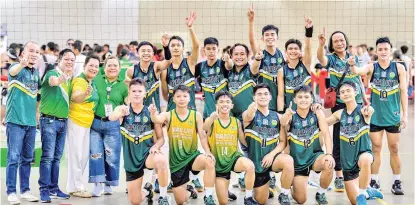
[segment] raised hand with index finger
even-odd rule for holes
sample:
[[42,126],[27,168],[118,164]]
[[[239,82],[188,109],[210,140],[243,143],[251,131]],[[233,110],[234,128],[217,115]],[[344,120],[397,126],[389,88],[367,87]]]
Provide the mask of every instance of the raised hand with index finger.
[[248,18],[250,22],[254,21],[255,15],[253,4],[252,2],[251,5],[247,14],[248,16]]
[[323,46],[325,45],[326,41],[326,30],[324,26],[323,29],[323,33],[318,36],[320,45]]

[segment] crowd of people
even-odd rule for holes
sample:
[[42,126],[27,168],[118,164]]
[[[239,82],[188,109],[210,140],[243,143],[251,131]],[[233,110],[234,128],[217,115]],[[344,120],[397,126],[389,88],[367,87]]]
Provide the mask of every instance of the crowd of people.
[[[210,205],[236,199],[235,195],[228,191],[231,172],[239,173],[238,186],[245,194],[244,203],[249,205],[264,204],[273,197],[276,184],[274,173],[281,172],[281,191],[277,199],[281,205],[291,204],[290,198],[301,204],[307,201],[307,183],[311,170],[320,174],[320,183],[315,198],[317,204],[328,204],[326,193],[334,177],[334,190],[347,193],[350,203],[362,205],[375,198],[383,198],[380,188],[379,176],[383,135],[386,130],[393,174],[392,194],[404,195],[400,177],[402,165],[399,155],[400,131],[407,126],[408,112],[408,92],[413,84],[411,72],[415,64],[406,54],[409,48],[405,46],[394,52],[389,37],[378,38],[371,49],[364,44],[352,47],[344,31],[335,31],[328,37],[324,29],[318,37],[317,64],[312,67],[312,53],[313,23],[311,18],[304,16],[305,34],[304,39],[289,39],[282,48],[276,47],[280,28],[273,25],[264,26],[260,35],[265,49],[260,49],[254,29],[255,12],[252,5],[248,10],[249,46],[237,43],[220,51],[219,42],[215,37],[207,37],[201,47],[193,26],[197,15],[193,11],[185,20],[189,31],[192,49],[186,56],[182,37],[165,35],[161,37],[162,50],[147,41],[133,41],[128,45],[120,44],[114,53],[108,44],[90,46],[78,40],[69,39],[65,49],[52,42],[42,46],[33,41],[22,44],[11,44],[7,52],[2,55],[2,75],[7,76],[2,91],[7,141],[6,189],[10,204],[19,204],[21,199],[33,202],[39,199],[30,192],[29,181],[37,126],[41,133],[42,153],[39,169],[40,202],[49,203],[55,198],[66,199],[72,197],[90,198],[113,193],[112,187],[119,185],[120,167],[120,156],[123,155],[129,201],[134,205],[153,198],[153,190],[159,194],[158,204],[171,204],[166,192],[172,190],[176,204],[183,204],[198,197],[198,192],[205,192],[204,203]],[[330,73],[327,87],[334,88],[336,96],[330,116],[326,117],[319,98],[314,95],[311,83],[312,68],[325,68]],[[66,193],[58,186],[60,162],[65,147],[68,154],[68,173]],[[157,179],[154,184],[147,182],[142,189],[144,169],[154,169]],[[196,111],[196,93],[199,85],[204,97],[203,114]],[[82,177],[89,163],[89,182],[94,184],[93,190],[86,190]],[[361,76],[370,76],[371,92],[369,101]],[[18,168],[20,179],[20,200],[16,194],[16,181]],[[200,171],[204,171],[203,187],[196,176]],[[168,155],[162,154],[163,147],[167,147]],[[216,189],[217,200],[212,196]],[[333,124],[333,134],[328,132]],[[168,143],[163,133],[167,133]]]

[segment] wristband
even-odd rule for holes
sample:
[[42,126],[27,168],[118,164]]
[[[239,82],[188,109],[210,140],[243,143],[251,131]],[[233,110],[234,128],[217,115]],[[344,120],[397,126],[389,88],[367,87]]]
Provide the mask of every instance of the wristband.
[[171,58],[172,57],[168,46],[165,47],[163,46],[165,58],[166,60],[170,60]]
[[313,26],[309,28],[305,28],[305,35],[306,37],[311,38],[313,33]]

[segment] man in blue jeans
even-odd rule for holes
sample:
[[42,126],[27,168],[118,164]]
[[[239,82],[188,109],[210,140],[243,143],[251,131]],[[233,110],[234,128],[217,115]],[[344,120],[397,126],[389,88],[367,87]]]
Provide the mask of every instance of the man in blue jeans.
[[58,64],[55,68],[49,71],[46,71],[44,77],[41,78],[41,82],[40,121],[40,126],[42,146],[42,156],[40,162],[40,179],[39,177],[40,201],[43,203],[51,203],[51,198],[66,199],[71,197],[60,190],[58,185],[60,160],[63,153],[65,142],[67,126],[67,120],[69,112],[69,101],[71,93],[71,78],[75,63],[75,54],[69,49],[64,49],[59,53]]
[[31,202],[35,202],[39,200],[30,193],[29,182],[31,167],[30,163],[32,162],[35,144],[36,128],[36,114],[37,96],[40,83],[38,70],[33,67],[36,63],[39,57],[40,48],[37,43],[30,41],[25,46],[22,55],[21,63],[12,65],[10,69],[8,78],[9,84],[8,90],[9,94],[6,107],[6,131],[8,151],[7,156],[6,181],[8,200],[10,204],[19,204],[20,201],[16,194],[16,186],[17,170],[19,167],[21,198]]

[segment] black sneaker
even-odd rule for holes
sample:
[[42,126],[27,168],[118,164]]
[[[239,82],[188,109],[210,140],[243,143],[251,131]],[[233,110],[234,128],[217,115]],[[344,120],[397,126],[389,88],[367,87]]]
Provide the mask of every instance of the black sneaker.
[[205,196],[204,197],[204,204],[207,205],[216,205],[215,201],[212,195],[208,196],[209,197]]
[[370,182],[370,187],[374,189],[380,190],[380,185],[379,181],[373,180],[373,178]]
[[282,193],[280,193],[279,197],[278,195],[278,200],[281,205],[291,205],[289,196]]
[[272,189],[276,189],[276,177],[273,175],[270,180],[270,188]]
[[191,193],[190,198],[195,199],[197,199],[198,196],[196,191],[193,186],[189,185],[188,184],[186,190],[190,192]]
[[274,198],[274,194],[275,196],[274,192],[274,188],[273,190],[270,186],[269,191],[269,199]]
[[154,185],[154,189],[155,193],[159,194],[160,192],[159,188],[159,184],[158,179],[156,179]]
[[161,205],[169,205],[169,201],[167,196],[165,197],[161,197],[161,195],[158,199],[158,204]]
[[153,185],[151,183],[147,182],[144,187],[144,189],[148,191],[149,193],[146,197],[148,201],[148,202],[152,202],[154,200],[152,199],[154,195],[153,190]]
[[172,193],[173,192],[172,187],[172,185],[173,187],[172,182],[170,182],[167,188],[167,192],[170,193]]
[[254,201],[256,200],[252,198],[254,197],[250,197],[246,198],[245,196],[244,200],[244,204],[247,205],[259,205],[257,201]]
[[329,204],[327,200],[327,198],[325,194],[326,193],[321,194],[317,192],[315,196],[316,202],[317,205],[325,205]]
[[399,180],[395,180],[394,184],[392,186],[391,192],[395,195],[404,195],[404,192],[401,185],[402,182]]
[[233,201],[237,200],[237,196],[233,193],[229,191],[228,192],[228,201]]

